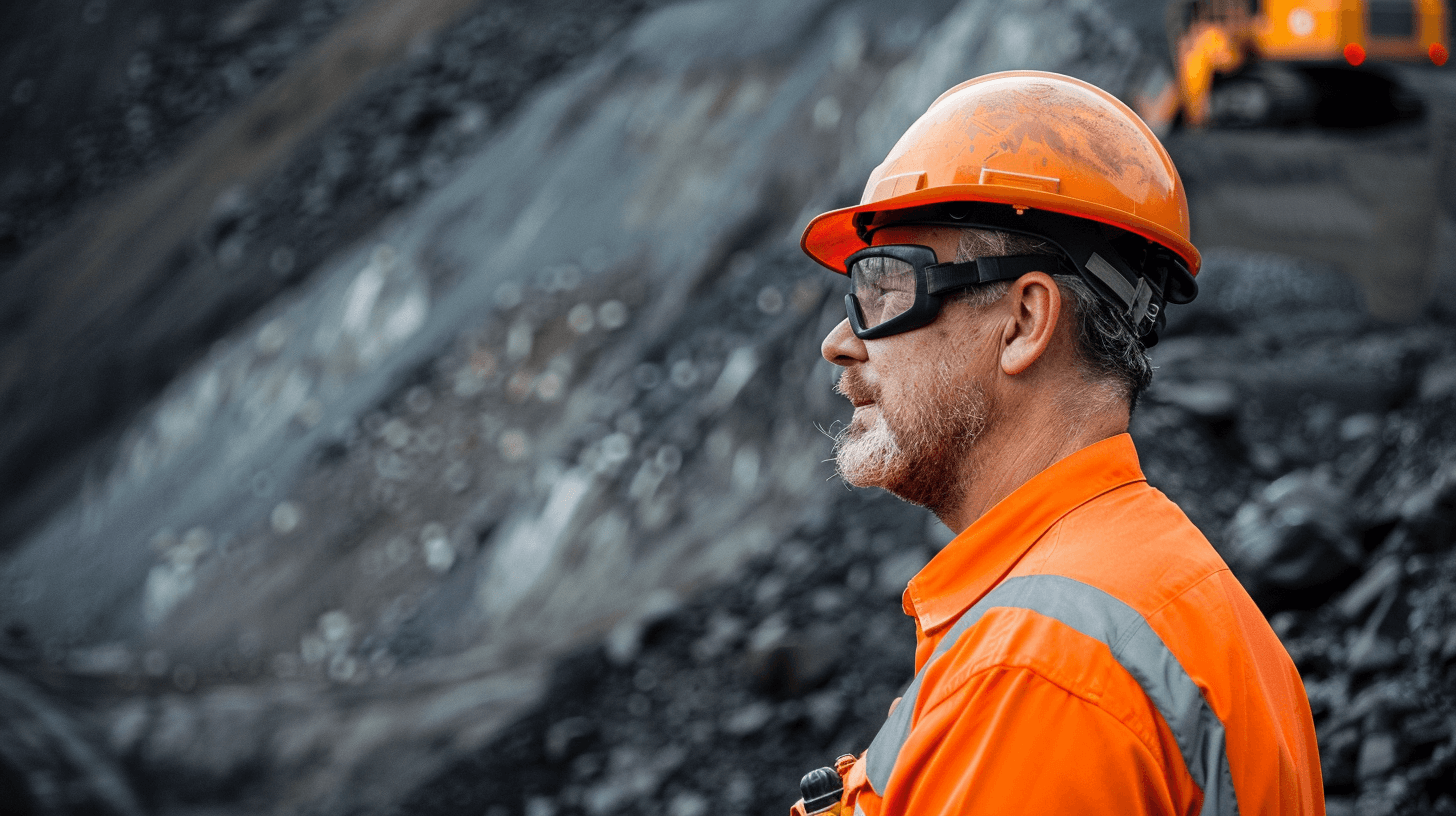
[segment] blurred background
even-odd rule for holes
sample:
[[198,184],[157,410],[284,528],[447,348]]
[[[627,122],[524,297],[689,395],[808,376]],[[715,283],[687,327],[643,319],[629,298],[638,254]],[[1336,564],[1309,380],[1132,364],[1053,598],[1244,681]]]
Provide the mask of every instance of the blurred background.
[[[1456,293],[1456,74],[1445,63],[1449,21],[1439,1],[1353,1],[1338,33],[1298,2],[1110,0],[794,0],[58,0],[0,8],[0,734],[0,814],[671,814],[784,812],[803,772],[864,748],[913,669],[913,629],[899,592],[951,534],[924,511],[837,482],[824,430],[849,418],[818,340],[842,315],[841,282],[800,255],[796,238],[812,214],[856,202],[865,178],[908,124],[946,87],[989,70],[1038,67],[1086,78],[1135,105],[1164,134],[1189,190],[1195,240],[1207,257],[1197,302],[1171,312],[1155,385],[1132,422],[1147,476],[1186,510],[1249,586],[1303,672],[1316,720],[1331,814],[1456,813]],[[1215,66],[1203,87],[1186,80],[1200,64]]]

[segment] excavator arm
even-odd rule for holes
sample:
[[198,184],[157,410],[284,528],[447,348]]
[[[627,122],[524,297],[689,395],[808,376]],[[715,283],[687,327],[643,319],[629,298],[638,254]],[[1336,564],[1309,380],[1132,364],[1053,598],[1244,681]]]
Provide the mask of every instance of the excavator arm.
[[1209,121],[1210,97],[1215,73],[1230,73],[1241,67],[1245,59],[1244,53],[1222,27],[1209,23],[1196,23],[1179,41],[1177,60],[1177,81],[1180,99],[1187,123],[1194,126],[1203,126]]

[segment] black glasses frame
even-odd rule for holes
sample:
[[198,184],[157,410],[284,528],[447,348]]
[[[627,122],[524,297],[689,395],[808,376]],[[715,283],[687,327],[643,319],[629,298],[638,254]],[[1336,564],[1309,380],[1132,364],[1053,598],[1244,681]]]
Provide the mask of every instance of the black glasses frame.
[[[985,257],[963,263],[939,263],[934,250],[924,245],[903,244],[865,247],[846,258],[845,268],[851,279],[851,292],[845,295],[846,310],[851,329],[857,337],[864,340],[881,338],[923,327],[936,319],[944,303],[944,295],[952,291],[983,283],[1014,279],[1033,271],[1053,272],[1060,261],[1059,257],[1048,255],[1029,255]],[[915,301],[906,311],[874,327],[866,327],[861,306],[853,290],[853,267],[859,261],[870,257],[888,257],[910,264],[915,273]]]
[[[885,245],[864,248],[846,258],[846,272],[851,276],[851,291],[845,297],[847,315],[854,334],[861,339],[876,339],[922,327],[933,321],[939,312],[943,302],[940,294],[930,294],[925,269],[938,262],[933,249],[920,245]],[[872,327],[866,327],[860,302],[853,291],[853,268],[858,261],[871,257],[888,257],[910,264],[915,272],[915,301],[906,311]]]

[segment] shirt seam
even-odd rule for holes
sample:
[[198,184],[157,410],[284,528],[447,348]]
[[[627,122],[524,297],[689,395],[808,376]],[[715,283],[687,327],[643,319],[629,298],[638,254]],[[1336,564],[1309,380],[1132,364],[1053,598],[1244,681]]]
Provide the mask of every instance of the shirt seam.
[[[1064,517],[1060,518],[1040,537],[1028,547],[1027,555],[1031,554],[1031,549],[1037,549],[1043,540],[1047,542],[1040,548],[1044,551],[1038,553],[1041,562],[1035,567],[1037,572],[1041,572],[1058,547],[1062,536]],[[1014,571],[1016,565],[1012,565]]]
[[1182,598],[1193,590],[1222,573],[1231,571],[1227,566],[1215,567],[1215,568],[1170,597],[1143,616],[1150,626],[1152,619],[1176,601]]
[[[1060,526],[1072,513],[1077,511],[1094,501],[1113,492],[1138,483],[1146,483],[1146,476],[1139,473],[1135,477],[1110,486],[1069,508],[1055,519],[1048,528]],[[1045,535],[1045,531],[1032,542],[1032,546]]]
[[1156,746],[1150,744],[1140,735],[1136,729],[1121,718],[1084,694],[1080,693],[1049,677],[1033,667],[1025,666],[1013,666],[999,663],[981,668],[969,674],[934,705],[922,712],[917,722],[922,720],[951,700],[957,697],[972,680],[993,670],[1025,672],[1077,699],[1105,715],[1118,724],[1146,751],[1154,763],[1166,777],[1169,770],[1158,756],[1160,752]]

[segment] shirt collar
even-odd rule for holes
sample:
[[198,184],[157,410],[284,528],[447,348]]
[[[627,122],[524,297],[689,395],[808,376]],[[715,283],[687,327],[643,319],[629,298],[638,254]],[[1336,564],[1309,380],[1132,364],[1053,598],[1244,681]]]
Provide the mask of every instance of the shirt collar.
[[905,611],[916,618],[923,632],[930,633],[951,621],[993,588],[1052,525],[1078,506],[1117,487],[1144,480],[1131,437],[1125,433],[1092,444],[1049,466],[1008,495],[950,542],[910,582],[904,594]]

